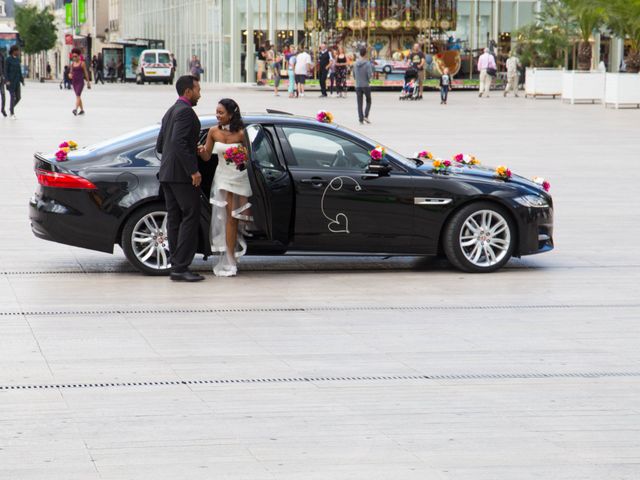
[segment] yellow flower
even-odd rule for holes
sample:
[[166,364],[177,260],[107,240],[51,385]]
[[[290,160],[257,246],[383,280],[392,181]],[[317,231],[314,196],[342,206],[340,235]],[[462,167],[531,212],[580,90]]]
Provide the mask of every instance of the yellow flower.
[[481,163],[479,161],[475,156],[471,156],[470,161],[469,163],[473,165],[477,165]]
[[435,159],[432,164],[434,168],[439,168],[443,165],[442,164],[441,160]]
[[65,152],[66,153],[67,153],[71,150],[70,149],[69,147],[64,147],[59,150],[61,150]]
[[328,123],[332,123],[334,119],[334,117],[332,113],[328,112],[326,112],[327,120],[328,118]]
[[72,150],[75,150],[78,146],[78,145],[75,141],[71,141],[71,140],[67,142],[69,146]]

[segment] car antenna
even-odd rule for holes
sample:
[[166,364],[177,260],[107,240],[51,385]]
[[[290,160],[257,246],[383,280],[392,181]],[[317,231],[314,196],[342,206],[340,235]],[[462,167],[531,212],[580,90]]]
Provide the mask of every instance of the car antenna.
[[266,111],[267,113],[272,114],[278,114],[289,115],[293,115],[292,113],[288,112],[271,109],[267,108]]

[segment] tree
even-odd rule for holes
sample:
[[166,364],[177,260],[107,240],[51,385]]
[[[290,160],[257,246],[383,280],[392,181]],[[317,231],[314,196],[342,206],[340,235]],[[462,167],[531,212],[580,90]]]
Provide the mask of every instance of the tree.
[[23,51],[28,54],[34,54],[46,51],[54,47],[57,39],[57,29],[54,22],[55,18],[48,8],[40,10],[35,6],[16,7],[15,18],[16,28],[24,44]]
[[630,50],[626,59],[627,71],[635,73],[640,72],[640,0],[606,0],[606,24],[611,31],[617,36],[623,39],[628,37],[630,45]]
[[572,46],[572,38],[576,35],[577,28],[575,20],[567,8],[563,1],[549,0],[544,0],[536,21],[519,29],[515,33],[518,52],[523,64],[535,67],[556,67],[567,66],[568,62],[569,52]]
[[606,16],[607,10],[605,6],[609,0],[560,0],[567,8],[569,13],[575,20],[580,40],[577,56],[577,66],[579,70],[590,70],[591,66],[593,52],[590,42],[590,38],[594,31],[600,28],[604,23]]

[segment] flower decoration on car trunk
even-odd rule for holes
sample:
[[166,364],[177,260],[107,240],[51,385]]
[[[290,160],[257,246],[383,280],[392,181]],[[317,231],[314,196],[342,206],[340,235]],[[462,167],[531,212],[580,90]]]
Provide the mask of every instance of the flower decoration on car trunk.
[[512,173],[510,169],[503,165],[499,166],[495,169],[495,171],[496,175],[500,178],[504,180],[508,180],[512,177]]
[[541,187],[547,192],[549,192],[550,188],[550,184],[547,180],[542,177],[535,177],[531,180]]
[[64,141],[58,145],[59,150],[55,153],[56,158],[59,162],[66,161],[69,151],[76,150],[79,145],[74,141],[70,140],[68,141]]
[[233,146],[225,150],[223,155],[225,160],[227,164],[235,164],[237,170],[242,171],[246,169],[246,164],[248,157],[247,153],[247,149],[243,146]]
[[371,160],[375,161],[379,161],[383,160],[386,155],[386,149],[379,145],[369,152]]
[[322,123],[327,123],[329,124],[333,122],[334,117],[332,113],[327,111],[321,110],[317,113],[316,118],[317,120]]
[[456,155],[452,159],[458,163],[469,166],[474,165],[480,165],[480,161],[474,156],[460,153]]
[[434,172],[441,173],[446,173],[452,165],[452,161],[448,160],[435,159],[432,163],[433,168]]

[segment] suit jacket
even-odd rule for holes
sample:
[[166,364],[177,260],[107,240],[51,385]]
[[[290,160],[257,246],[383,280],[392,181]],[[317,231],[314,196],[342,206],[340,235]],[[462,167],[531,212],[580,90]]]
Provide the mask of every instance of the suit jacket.
[[198,172],[197,148],[201,126],[200,122],[192,107],[179,99],[166,113],[163,118],[159,135],[157,139],[156,150],[162,154],[162,158],[158,177],[160,182],[183,183],[192,183],[191,175]]

